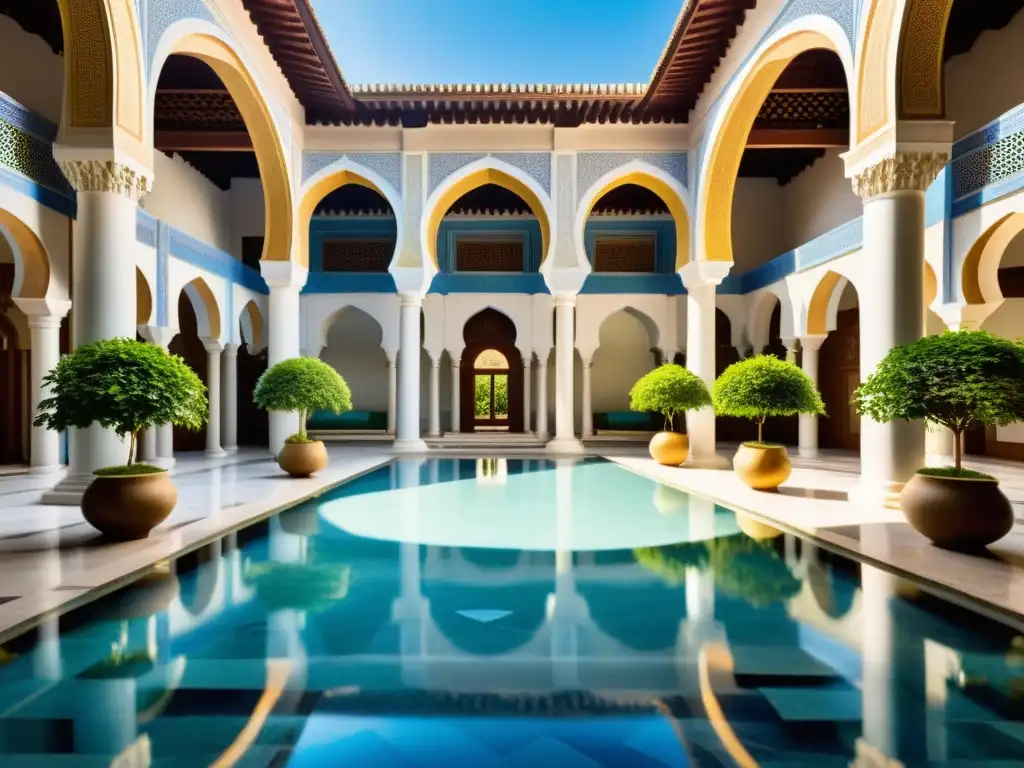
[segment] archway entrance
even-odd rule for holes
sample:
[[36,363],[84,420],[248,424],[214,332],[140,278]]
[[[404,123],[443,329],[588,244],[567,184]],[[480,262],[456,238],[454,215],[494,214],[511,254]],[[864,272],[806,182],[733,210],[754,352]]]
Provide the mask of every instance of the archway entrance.
[[489,431],[523,432],[523,367],[521,354],[515,345],[516,337],[515,324],[505,315],[493,309],[485,309],[467,321],[463,333],[465,343],[460,368],[460,412],[468,416],[461,421],[462,432]]

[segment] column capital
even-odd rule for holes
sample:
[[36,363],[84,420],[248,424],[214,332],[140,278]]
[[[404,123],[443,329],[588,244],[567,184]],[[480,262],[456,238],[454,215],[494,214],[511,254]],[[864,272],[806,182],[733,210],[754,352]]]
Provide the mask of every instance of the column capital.
[[440,369],[441,359],[440,354],[436,356],[431,355],[428,351],[428,357],[430,361],[432,369]]
[[71,308],[71,301],[54,299],[38,298],[14,298],[12,302],[27,316],[29,327],[53,327],[51,323],[58,327],[63,318]]
[[419,292],[399,292],[400,306],[405,307],[421,307],[423,300],[423,294]]
[[800,339],[796,337],[782,337],[780,340],[788,353],[793,353],[796,351],[797,343]]
[[269,260],[263,259],[259,262],[260,274],[271,290],[294,288],[299,291],[305,284],[308,277],[308,269],[291,260]]
[[230,356],[237,356],[239,349],[239,344],[233,343],[226,343],[223,348],[223,354]]
[[963,330],[975,330],[981,327],[984,321],[999,306],[993,304],[959,305],[952,305],[942,306],[935,310],[947,328],[954,331]]
[[223,346],[218,339],[206,337],[201,337],[200,340],[203,344],[204,347],[209,354],[218,354],[223,350]]
[[949,152],[920,152],[900,151],[883,157],[869,165],[864,165],[854,170],[851,179],[854,192],[865,201],[893,192],[910,191],[924,192],[951,158]]
[[563,306],[575,307],[578,295],[577,293],[564,292],[554,293],[553,297],[554,303],[556,307]]
[[106,159],[58,157],[58,163],[64,175],[77,193],[92,192],[102,192],[111,193],[136,202],[150,192],[150,179],[145,172],[118,161]]
[[806,351],[818,351],[829,335],[825,334],[823,335],[808,335],[799,337],[801,348]]
[[138,333],[147,341],[163,348],[167,349],[170,343],[177,334],[179,330],[173,327],[151,326],[137,326]]
[[704,260],[692,260],[677,271],[685,287],[689,290],[707,285],[718,286],[728,274],[734,263],[730,261]]

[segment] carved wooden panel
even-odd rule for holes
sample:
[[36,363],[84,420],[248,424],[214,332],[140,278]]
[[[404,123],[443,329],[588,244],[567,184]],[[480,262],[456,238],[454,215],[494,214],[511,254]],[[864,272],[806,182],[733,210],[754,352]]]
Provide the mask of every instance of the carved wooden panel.
[[599,272],[636,273],[655,272],[655,239],[651,237],[635,237],[599,238],[595,244],[594,271]]
[[455,271],[498,272],[522,272],[524,267],[523,241],[519,240],[456,240]]
[[387,272],[395,247],[394,242],[387,239],[330,239],[324,241],[322,251],[324,271],[337,272],[359,272],[380,273]]

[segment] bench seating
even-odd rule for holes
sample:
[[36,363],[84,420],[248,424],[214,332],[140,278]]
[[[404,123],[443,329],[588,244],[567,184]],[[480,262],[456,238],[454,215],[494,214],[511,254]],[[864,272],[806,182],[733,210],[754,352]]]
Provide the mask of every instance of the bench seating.
[[593,421],[595,430],[628,431],[651,431],[654,427],[651,414],[642,412],[624,411],[595,413]]
[[387,427],[387,412],[359,411],[355,410],[337,414],[327,411],[317,410],[307,420],[307,430],[320,432],[329,431],[385,431]]

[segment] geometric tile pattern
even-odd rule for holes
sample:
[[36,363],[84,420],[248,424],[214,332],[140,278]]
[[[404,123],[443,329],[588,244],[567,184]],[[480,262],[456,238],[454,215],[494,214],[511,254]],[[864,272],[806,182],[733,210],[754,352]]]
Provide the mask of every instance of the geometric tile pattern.
[[580,152],[577,156],[577,192],[576,197],[577,203],[586,191],[604,175],[618,167],[634,161],[641,161],[661,170],[678,182],[684,189],[688,187],[688,153],[684,152]]
[[163,33],[175,22],[184,19],[197,19],[207,21],[213,24],[218,24],[216,19],[202,0],[147,0],[145,19],[146,24],[145,39],[147,58],[147,70],[151,70],[157,46]]
[[402,191],[401,152],[366,152],[352,153],[329,151],[304,151],[302,157],[302,179],[303,183],[335,162],[343,158],[349,159],[353,164],[364,167],[372,171],[389,183],[400,195]]
[[1024,171],[1024,130],[1020,130],[997,140],[993,143],[957,158],[953,163],[954,199],[959,199],[995,183],[1011,178]]

